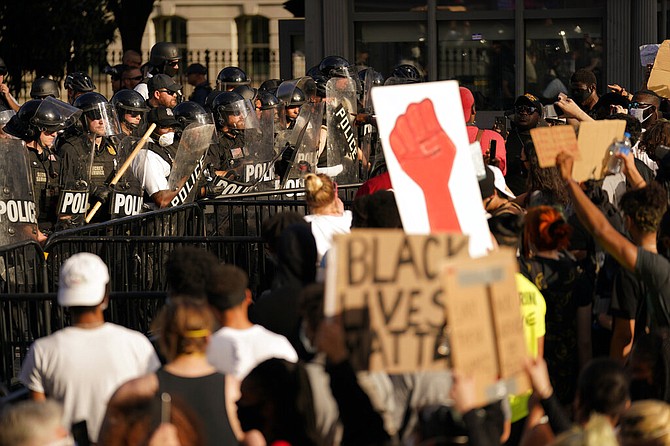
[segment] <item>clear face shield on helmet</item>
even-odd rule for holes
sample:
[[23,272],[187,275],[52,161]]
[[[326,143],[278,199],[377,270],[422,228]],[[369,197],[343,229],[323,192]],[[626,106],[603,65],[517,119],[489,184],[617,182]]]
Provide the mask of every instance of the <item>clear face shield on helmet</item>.
[[[75,123],[82,116],[82,111],[78,108],[57,99],[50,97],[45,97],[40,104],[31,120],[33,124],[42,131],[59,132],[63,131]],[[56,114],[52,116],[53,112]]]
[[249,100],[238,100],[222,107],[221,113],[225,119],[224,125],[230,130],[240,130],[259,129],[259,121],[253,106]]
[[89,133],[98,136],[111,136],[118,135],[122,133],[117,114],[116,109],[111,103],[99,103],[95,104],[84,112],[85,130]]

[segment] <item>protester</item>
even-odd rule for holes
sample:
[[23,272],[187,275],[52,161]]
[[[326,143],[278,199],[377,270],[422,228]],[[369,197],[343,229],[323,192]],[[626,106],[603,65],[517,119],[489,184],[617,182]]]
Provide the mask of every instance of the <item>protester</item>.
[[258,364],[269,358],[280,358],[292,362],[297,362],[298,358],[294,349],[284,336],[271,332],[262,326],[251,323],[248,317],[248,309],[251,302],[251,293],[248,289],[248,278],[244,272],[238,268],[230,265],[218,265],[212,271],[212,279],[207,289],[207,299],[219,323],[222,327],[212,335],[212,339],[207,351],[208,360],[221,372],[235,377],[241,380]]
[[306,221],[310,223],[316,244],[318,253],[317,262],[320,263],[331,246],[333,234],[347,233],[351,230],[352,212],[344,209],[342,202],[337,194],[336,184],[325,174],[307,174],[305,178],[306,201],[310,209],[310,214],[305,217]]
[[69,309],[73,325],[34,342],[22,366],[20,379],[30,391],[32,399],[38,401],[51,397],[64,405],[64,426],[84,422],[91,441],[96,442],[107,403],[114,390],[123,382],[154,370],[158,367],[159,361],[148,339],[139,333],[105,321],[103,313],[109,302],[109,275],[107,267],[98,256],[88,253],[78,253],[69,258],[62,266],[59,276],[58,304]]
[[49,399],[41,402],[33,401],[23,401],[0,412],[0,446],[27,446],[50,445],[74,446],[74,442],[67,427],[63,423],[63,407],[54,400]]
[[176,297],[162,309],[153,324],[155,330],[159,335],[159,345],[162,353],[167,360],[166,364],[155,372],[125,383],[114,393],[109,402],[108,413],[117,410],[117,406],[126,404],[133,399],[154,396],[158,398],[167,393],[172,399],[181,401],[185,409],[195,414],[199,426],[205,437],[205,445],[232,445],[237,442],[231,424],[236,424],[234,403],[237,393],[237,383],[231,378],[217,372],[214,366],[210,364],[205,356],[215,322],[213,315],[203,300],[193,300],[188,297]]

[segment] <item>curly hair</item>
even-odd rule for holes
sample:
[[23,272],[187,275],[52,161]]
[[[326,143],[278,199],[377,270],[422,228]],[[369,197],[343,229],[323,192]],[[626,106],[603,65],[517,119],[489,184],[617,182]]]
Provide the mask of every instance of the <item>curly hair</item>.
[[527,158],[530,165],[527,182],[527,188],[529,195],[538,190],[542,195],[544,204],[551,204],[559,205],[565,208],[570,202],[570,198],[559,171],[557,167],[541,168],[533,142],[525,143],[524,150]]
[[619,207],[624,214],[632,219],[636,227],[645,233],[653,233],[657,231],[662,218],[667,209],[667,200],[664,188],[655,181],[641,189],[627,191],[620,200]]
[[562,215],[556,208],[549,206],[538,206],[529,208],[525,218],[523,249],[524,256],[529,257],[536,251],[544,251],[567,248],[572,234],[572,228],[564,219]]
[[642,134],[640,140],[641,142],[640,147],[648,154],[653,155],[656,148],[660,145],[670,146],[670,121],[663,119],[658,119],[647,131]]

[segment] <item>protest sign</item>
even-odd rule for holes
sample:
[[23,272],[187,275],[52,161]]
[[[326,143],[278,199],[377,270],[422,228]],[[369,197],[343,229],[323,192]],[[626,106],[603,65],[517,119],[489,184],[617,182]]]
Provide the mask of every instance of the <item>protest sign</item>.
[[569,125],[559,125],[561,126],[541,127],[537,127],[530,130],[530,132],[538,159],[539,166],[543,168],[556,166],[556,156],[563,151],[570,153],[575,159],[579,159],[579,155],[577,139],[574,128]]
[[506,248],[479,259],[449,259],[444,262],[442,279],[444,288],[447,324],[452,368],[463,375],[475,377],[477,405],[499,399],[507,393],[519,394],[530,387],[524,372],[525,359],[528,355],[522,325],[519,296],[516,287],[515,275],[517,271],[516,254],[514,250]]
[[660,96],[666,98],[670,98],[670,40],[665,40],[660,46],[658,50],[650,76],[647,83],[648,89],[654,91]]
[[579,128],[578,143],[580,158],[575,159],[573,170],[573,178],[578,181],[585,181],[591,179],[602,179],[606,172],[606,167],[610,157],[608,149],[613,142],[623,140],[626,122],[622,120],[599,120],[597,121],[586,121],[581,123]]
[[454,81],[435,82],[376,87],[371,92],[385,158],[405,232],[412,234],[425,234],[446,231],[470,235],[470,255],[476,256],[485,254],[492,246],[472,158],[462,110],[458,83]]
[[467,258],[468,243],[467,236],[456,234],[409,235],[400,230],[381,230],[361,229],[345,235],[336,235],[328,257],[326,277],[325,304],[325,316],[339,315],[343,325],[352,364],[356,370],[385,371],[389,373],[403,373],[421,370],[444,370],[448,366],[446,358],[438,352],[445,339],[445,297],[440,279],[441,262],[450,257]]

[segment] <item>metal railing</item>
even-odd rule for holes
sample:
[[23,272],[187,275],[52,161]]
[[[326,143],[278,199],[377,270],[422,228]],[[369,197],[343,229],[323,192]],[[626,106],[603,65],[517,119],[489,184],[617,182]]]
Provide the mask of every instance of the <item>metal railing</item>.
[[[171,252],[178,246],[193,245],[208,249],[224,262],[237,265],[249,273],[250,287],[255,296],[270,286],[273,268],[265,257],[261,229],[266,220],[279,212],[292,211],[305,215],[308,211],[301,189],[252,193],[213,199],[63,231],[52,234],[43,250],[35,241],[29,241],[0,248],[0,385],[10,386],[16,383],[20,365],[32,341],[67,325],[67,313],[55,303],[59,270],[64,261],[76,252],[91,252],[100,256],[109,267],[111,295],[110,304],[106,314],[107,320],[146,333],[157,310],[164,303],[167,284],[164,265]],[[350,207],[358,185],[339,187],[339,194],[346,207]]]

